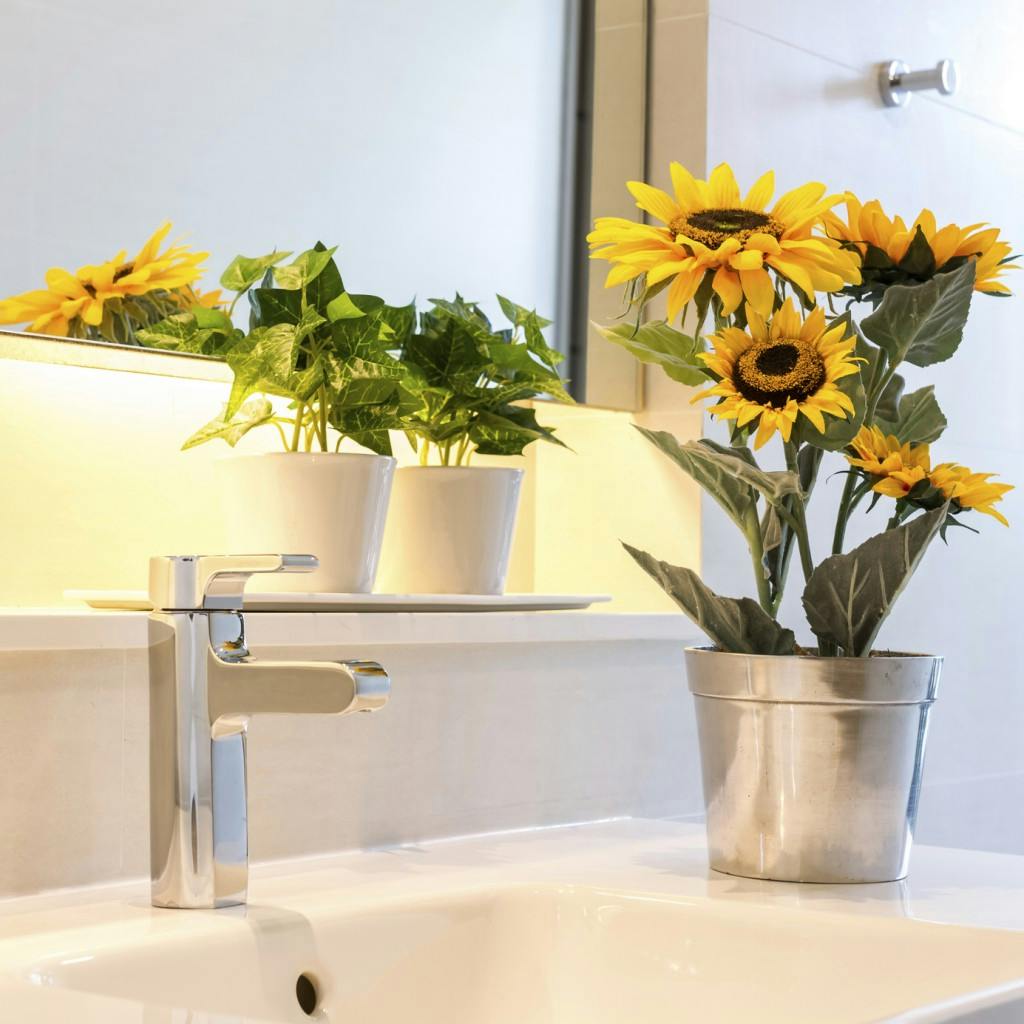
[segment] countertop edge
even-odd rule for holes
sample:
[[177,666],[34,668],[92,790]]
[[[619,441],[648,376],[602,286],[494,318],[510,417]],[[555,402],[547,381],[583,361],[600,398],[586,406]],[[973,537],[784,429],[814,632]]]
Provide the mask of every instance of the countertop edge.
[[[373,646],[494,644],[499,643],[581,643],[647,641],[677,642],[680,646],[702,641],[692,625],[681,614],[574,611],[462,612],[254,612],[247,614],[248,633],[254,645],[348,645]],[[0,608],[0,651],[122,650],[148,647],[148,613],[66,608]]]

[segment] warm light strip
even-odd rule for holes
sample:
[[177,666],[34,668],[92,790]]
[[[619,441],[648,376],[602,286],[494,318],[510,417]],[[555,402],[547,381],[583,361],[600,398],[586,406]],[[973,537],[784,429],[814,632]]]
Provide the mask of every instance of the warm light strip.
[[11,359],[20,361],[92,368],[177,378],[221,382],[231,382],[231,373],[224,363],[211,357],[95,341],[27,333],[0,331],[0,359]]

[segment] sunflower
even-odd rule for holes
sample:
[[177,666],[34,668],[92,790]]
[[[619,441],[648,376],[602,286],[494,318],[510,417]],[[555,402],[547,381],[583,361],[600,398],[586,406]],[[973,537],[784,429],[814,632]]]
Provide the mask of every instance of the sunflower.
[[928,444],[912,445],[908,443],[902,444],[894,435],[887,435],[876,426],[863,426],[850,444],[857,455],[846,455],[848,462],[869,476],[876,478],[872,490],[884,495],[899,499],[905,497],[916,486],[927,479],[930,469],[930,454]]
[[[186,286],[202,277],[203,263],[209,253],[190,251],[188,247],[180,244],[171,245],[162,254],[158,249],[173,225],[166,221],[147,241],[132,261],[123,263],[123,253],[118,264],[114,270],[112,281],[120,294],[136,296],[157,290],[172,291]],[[101,267],[105,278],[109,263]],[[92,270],[96,268],[82,268]]]
[[952,223],[939,228],[933,212],[924,208],[909,227],[900,216],[888,217],[877,199],[863,204],[850,192],[844,195],[846,221],[830,210],[824,214],[824,223],[829,235],[859,252],[862,258],[862,284],[844,289],[857,298],[879,298],[890,284],[925,281],[938,273],[955,269],[971,257],[976,259],[975,291],[994,295],[1010,295],[1010,290],[999,279],[1004,271],[1016,268],[1009,261],[1013,259],[1011,245],[999,238],[1000,230],[981,223],[962,228]]
[[803,321],[790,297],[769,321],[748,307],[748,330],[728,326],[711,338],[714,351],[698,355],[719,382],[694,397],[694,401],[716,396],[721,400],[708,411],[716,418],[734,420],[740,428],[759,420],[754,449],[762,447],[777,429],[787,443],[799,413],[806,417],[821,433],[826,429],[824,414],[843,419],[854,412],[853,402],[835,383],[842,378],[859,372],[856,358],[852,354],[857,340],[846,337],[845,323],[827,328],[824,311],[818,306]]
[[975,473],[966,467],[951,463],[944,463],[935,467],[929,475],[930,482],[944,497],[951,500],[962,509],[971,509],[993,517],[1003,524],[1009,526],[1008,520],[994,506],[1008,492],[1013,489],[1013,485],[989,482],[994,474],[988,473]]
[[1007,519],[993,507],[1014,486],[1007,484],[991,483],[991,473],[977,473],[955,463],[943,463],[931,469],[929,445],[902,444],[894,435],[886,435],[877,427],[864,426],[850,444],[857,455],[846,454],[848,462],[876,480],[871,490],[898,500],[907,499],[913,505],[925,508],[934,508],[948,500],[954,502],[955,512],[970,509],[992,516],[1007,526]]
[[0,302],[0,324],[26,324],[29,332],[68,335],[73,321],[78,320],[90,327],[98,327],[102,320],[104,302],[115,296],[113,292],[96,290],[63,268],[52,268],[44,275],[47,288],[25,292]]
[[[170,309],[156,310],[155,319],[159,319],[179,305],[177,291],[189,288],[202,274],[202,264],[208,254],[192,252],[186,246],[175,244],[160,252],[160,246],[172,226],[167,221],[150,237],[134,259],[127,261],[125,250],[101,264],[82,266],[74,275],[62,268],[51,268],[45,275],[46,289],[33,290],[0,301],[0,324],[26,324],[29,332],[106,338],[110,340],[125,340],[120,337],[110,337],[105,333],[104,310],[107,303],[114,302],[115,315],[124,312],[118,300],[154,292],[168,293],[172,300]],[[219,302],[219,292],[210,294],[211,303]],[[199,300],[204,306],[208,300],[204,297]]]
[[598,218],[588,238],[593,258],[607,260],[613,264],[606,280],[606,288],[644,276],[648,288],[673,279],[668,291],[668,319],[673,320],[693,297],[708,274],[725,316],[734,312],[744,300],[762,317],[770,316],[776,304],[775,286],[769,271],[795,286],[809,299],[816,292],[834,292],[861,281],[856,253],[843,248],[837,240],[814,235],[825,214],[840,197],[825,197],[825,185],[810,182],[785,194],[769,209],[774,191],[774,172],[763,173],[743,199],[730,166],[720,163],[706,182],[695,178],[676,161],[670,165],[674,196],[640,181],[626,183],[639,208],[664,223],[660,225],[640,223],[617,217]]

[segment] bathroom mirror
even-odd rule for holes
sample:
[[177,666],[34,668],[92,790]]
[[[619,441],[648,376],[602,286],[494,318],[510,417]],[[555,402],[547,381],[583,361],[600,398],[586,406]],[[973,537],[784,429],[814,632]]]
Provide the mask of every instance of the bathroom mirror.
[[601,270],[591,272],[584,241],[593,208],[632,207],[620,181],[643,176],[646,0],[513,0],[506,2],[387,0],[306,0],[299,11],[268,0],[88,5],[50,0],[3,5],[0,32],[9,43],[0,72],[0,103],[6,155],[0,174],[0,298],[43,287],[46,269],[100,264],[123,251],[130,260],[163,221],[192,248],[210,253],[199,288],[210,290],[234,255],[306,249],[319,240],[339,247],[338,260],[350,291],[383,295],[395,304],[462,293],[499,318],[498,293],[554,319],[549,337],[567,355],[566,372],[580,401],[619,408],[637,407],[640,375],[628,354],[604,342],[586,325],[615,315],[618,297],[600,288]]

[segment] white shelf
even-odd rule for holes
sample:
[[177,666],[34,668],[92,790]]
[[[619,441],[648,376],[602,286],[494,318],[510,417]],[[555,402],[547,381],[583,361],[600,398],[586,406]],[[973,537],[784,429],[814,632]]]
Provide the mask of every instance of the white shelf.
[[[249,639],[253,645],[331,645],[388,646],[418,644],[586,643],[636,641],[668,641],[682,645],[703,642],[687,619],[681,614],[554,611],[549,612],[391,613],[249,612],[246,617]],[[147,613],[66,608],[54,609],[0,609],[0,650],[73,650],[145,648],[148,644]]]

